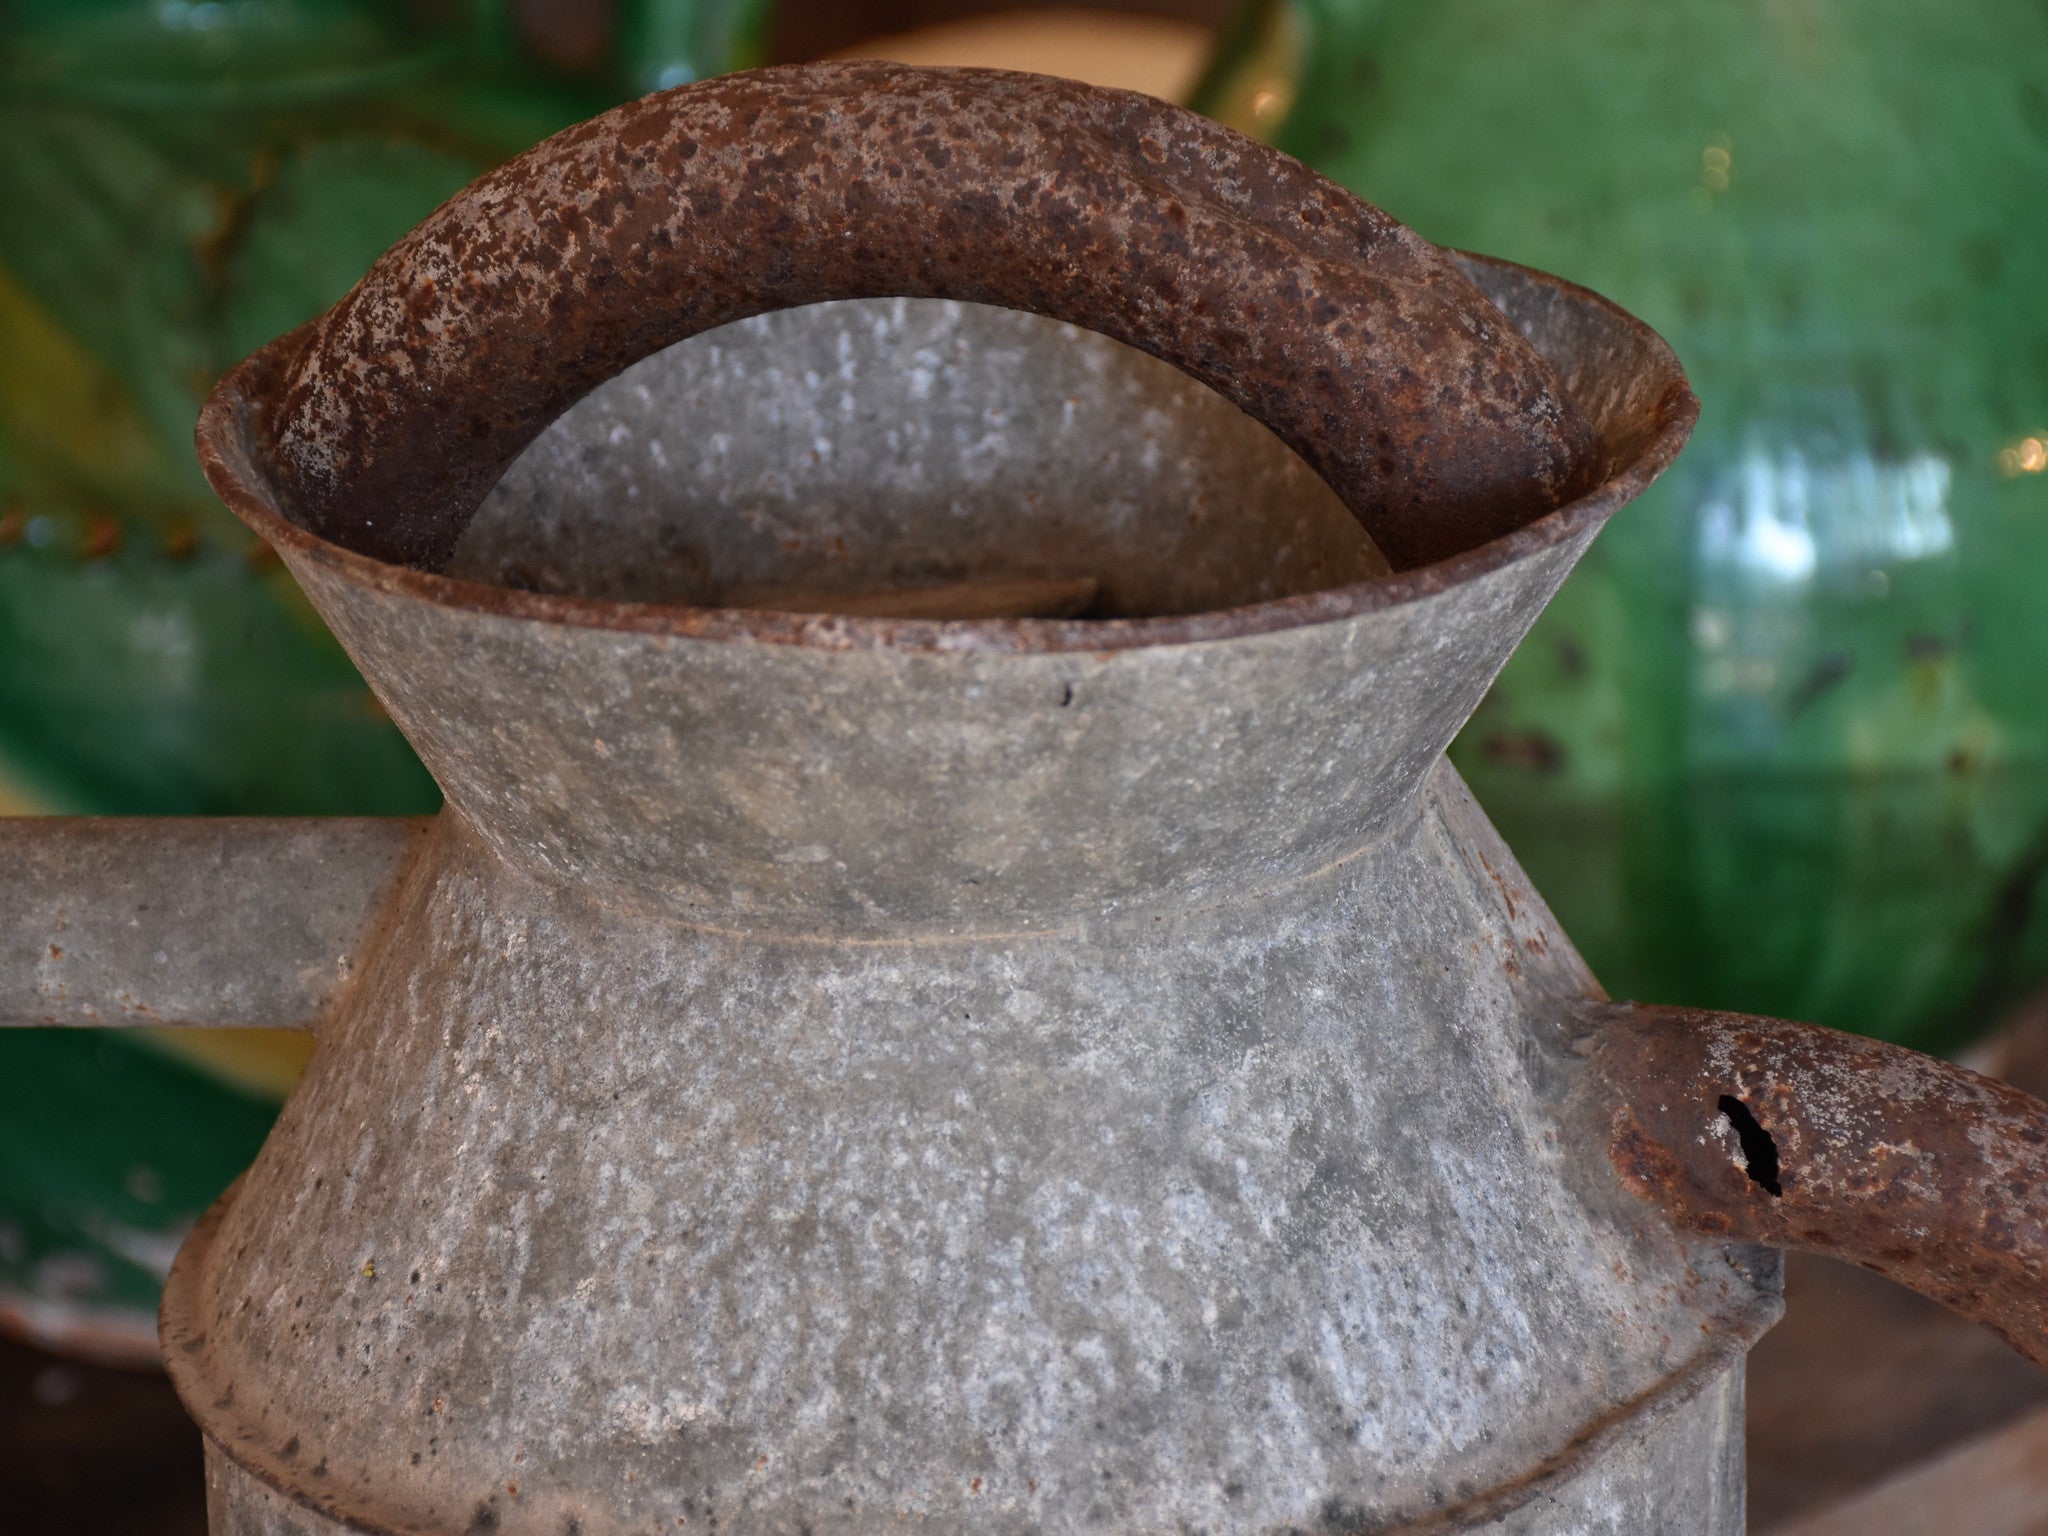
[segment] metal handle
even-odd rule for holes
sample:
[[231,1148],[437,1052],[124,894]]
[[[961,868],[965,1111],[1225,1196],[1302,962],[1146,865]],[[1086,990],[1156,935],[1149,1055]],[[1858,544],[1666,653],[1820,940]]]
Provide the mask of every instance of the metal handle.
[[312,1028],[325,1017],[355,975],[393,895],[422,845],[430,820],[360,818],[24,818],[0,818],[0,1025],[190,1025]]
[[1860,1264],[1909,1286],[1990,1327],[2034,1362],[2048,1366],[2048,1105],[2005,1084],[1902,1047],[1804,1024],[1680,1008],[1600,1004],[1591,1041],[1591,1105],[1606,1135],[1605,1151],[1627,1189],[1664,1209],[1681,1227],[1712,1237],[1811,1250]]
[[1038,76],[850,61],[726,75],[627,105],[559,135],[460,193],[387,254],[337,307],[283,347],[268,425],[287,511],[309,531],[385,561],[438,567],[510,460],[568,405],[636,360],[688,336],[759,313],[840,297],[931,296],[1032,310],[1102,332],[1176,364],[1264,422],[1323,475],[1400,569],[1426,563],[1522,527],[1583,489],[1596,469],[1592,431],[1547,363],[1442,251],[1300,163],[1193,114],[1147,97]]

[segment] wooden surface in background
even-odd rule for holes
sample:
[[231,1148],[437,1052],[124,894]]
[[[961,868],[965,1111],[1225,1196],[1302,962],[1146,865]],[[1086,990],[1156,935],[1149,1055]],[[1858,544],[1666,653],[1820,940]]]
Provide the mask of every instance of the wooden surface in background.
[[0,1338],[0,1530],[11,1536],[206,1536],[200,1436],[160,1373],[128,1371],[61,1360]]
[[1924,1465],[1911,1468],[1862,1493],[1774,1531],[1771,1536],[1997,1536],[2048,1536],[2048,1409],[2038,1409],[1993,1434],[1966,1443]]
[[1234,9],[1235,0],[1117,0],[1113,5],[1076,0],[1057,6],[1031,5],[1028,0],[778,0],[769,49],[771,59],[778,62],[812,59],[851,49],[874,38],[939,28],[1025,11],[1060,10],[1173,19],[1211,29],[1220,26]]
[[[1799,1524],[1902,1473],[1964,1450],[2048,1408],[2048,1374],[2029,1364],[1992,1334],[1877,1276],[1831,1260],[1798,1253],[1787,1257],[1787,1319],[1762,1340],[1749,1361],[1748,1434],[1751,1528],[1759,1536],[1835,1536],[1837,1526]],[[1967,1502],[1937,1525],[1841,1526],[1842,1535],[2014,1536],[2048,1530],[2048,1461],[2028,1496],[2039,1525],[1981,1523]],[[2035,1432],[2036,1451],[2048,1454],[2048,1435]]]

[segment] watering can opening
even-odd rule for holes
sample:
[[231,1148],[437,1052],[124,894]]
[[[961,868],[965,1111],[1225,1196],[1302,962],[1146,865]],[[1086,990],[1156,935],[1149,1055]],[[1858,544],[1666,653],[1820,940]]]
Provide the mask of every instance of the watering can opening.
[[214,488],[281,555],[461,815],[507,864],[699,921],[866,934],[1058,925],[1082,914],[1293,879],[1353,856],[1407,819],[1440,754],[1601,523],[1676,456],[1697,407],[1675,358],[1643,324],[1584,290],[1528,270],[1443,252],[1295,163],[1162,103],[1029,76],[837,65],[725,78],[618,109],[482,179],[394,248],[338,308],[232,370],[203,411],[198,448]]
[[[508,469],[459,540],[445,574],[514,590],[626,602],[924,620],[1135,619],[1210,613],[1384,581],[1395,574],[1384,553],[1330,486],[1272,431],[1194,377],[1107,336],[1030,313],[947,299],[836,300],[770,313],[673,344],[599,386],[557,419]],[[1671,387],[1676,362],[1653,356],[1633,324],[1610,335],[1568,327],[1538,338],[1540,352],[1584,391],[1602,468],[1626,476],[1670,451],[1657,410],[1644,415],[1641,383]],[[1521,325],[1540,330],[1563,286],[1474,257],[1464,266]],[[1643,375],[1630,390],[1605,370],[1625,359]]]
[[973,302],[913,297],[829,301],[773,311],[671,344],[604,381],[562,413],[503,471],[445,560],[428,570],[379,559],[313,532],[278,478],[266,419],[306,333],[280,338],[227,377],[200,422],[200,454],[224,500],[269,541],[378,587],[461,607],[601,628],[792,641],[825,633],[798,616],[831,615],[830,643],[1031,651],[1098,650],[1227,638],[1335,620],[1417,599],[1587,535],[1658,476],[1682,447],[1698,409],[1678,362],[1652,330],[1597,295],[1554,277],[1486,257],[1449,253],[1552,367],[1593,432],[1591,488],[1540,517],[1415,568],[1396,569],[1325,479],[1272,431],[1201,381],[1106,335],[1042,315]]
[[1333,492],[1270,431],[1185,373],[1103,336],[1023,312],[929,298],[830,302],[765,315],[674,344],[599,387],[540,435],[483,502],[445,570],[451,576],[529,591],[622,601],[942,620],[1135,618],[1226,609],[1385,577],[1388,562]]

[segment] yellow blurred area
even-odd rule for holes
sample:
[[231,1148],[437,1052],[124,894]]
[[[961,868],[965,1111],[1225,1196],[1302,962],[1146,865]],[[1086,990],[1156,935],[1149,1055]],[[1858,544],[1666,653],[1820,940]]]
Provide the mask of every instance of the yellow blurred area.
[[842,56],[886,59],[907,64],[994,67],[1063,76],[1096,85],[1136,90],[1170,101],[1184,101],[1197,81],[1212,40],[1212,31],[1201,24],[1176,18],[1075,10],[1050,9],[1002,13],[943,24],[870,41],[848,51]]
[[0,352],[10,363],[0,374],[0,416],[7,418],[17,448],[33,447],[38,480],[56,483],[71,493],[106,498],[126,506],[174,505],[186,491],[162,456],[126,385],[57,324],[4,269],[0,269]]
[[222,1080],[249,1093],[280,1100],[290,1093],[312,1052],[315,1037],[308,1031],[249,1029],[151,1029],[142,1032],[153,1046],[203,1069]]

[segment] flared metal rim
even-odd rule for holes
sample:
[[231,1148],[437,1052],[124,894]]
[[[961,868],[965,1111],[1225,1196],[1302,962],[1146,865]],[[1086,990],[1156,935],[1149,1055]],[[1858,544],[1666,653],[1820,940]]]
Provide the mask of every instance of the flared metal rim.
[[228,508],[281,554],[307,561],[362,588],[487,616],[675,640],[766,643],[815,649],[1037,655],[1113,652],[1230,641],[1336,623],[1433,597],[1595,530],[1658,478],[1682,450],[1698,417],[1699,404],[1674,353],[1648,325],[1601,295],[1559,277],[1497,258],[1457,253],[1465,264],[1524,275],[1573,304],[1601,311],[1637,336],[1671,380],[1654,405],[1655,429],[1637,452],[1592,490],[1514,531],[1439,561],[1386,577],[1250,604],[1183,615],[1092,620],[1068,619],[922,620],[618,601],[506,588],[379,560],[313,534],[284,515],[264,485],[252,483],[237,445],[255,425],[253,403],[305,343],[307,327],[287,334],[252,355],[222,379],[202,411],[195,439],[203,470]]

